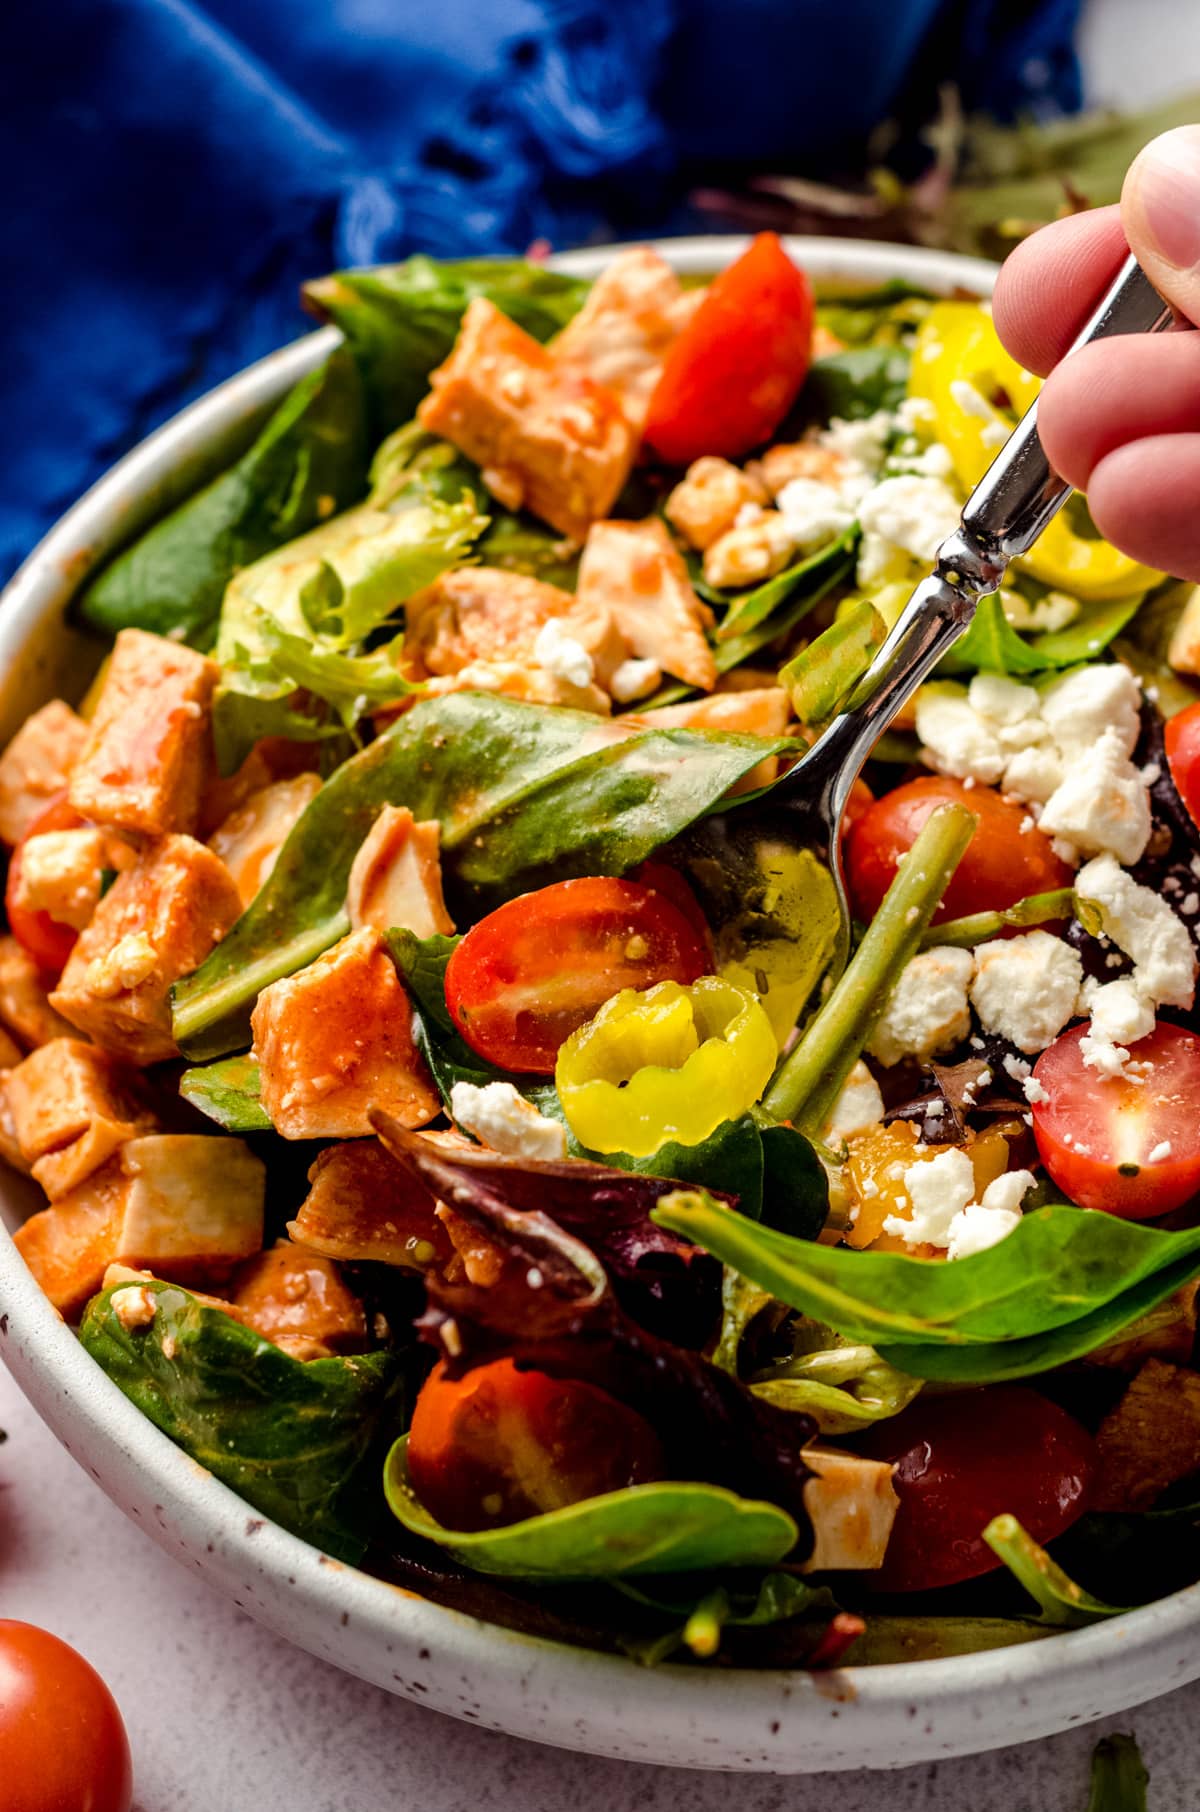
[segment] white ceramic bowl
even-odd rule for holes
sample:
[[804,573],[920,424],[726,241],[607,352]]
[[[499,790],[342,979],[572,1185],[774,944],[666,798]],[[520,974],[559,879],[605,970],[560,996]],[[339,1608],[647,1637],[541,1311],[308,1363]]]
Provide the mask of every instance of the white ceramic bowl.
[[[512,1633],[432,1604],[338,1563],[262,1518],[146,1421],[85,1353],[37,1288],[6,1233],[0,1230],[0,1348],[14,1376],[61,1441],[109,1495],[161,1545],[265,1624],[314,1653],[386,1689],[487,1727],[606,1756],[708,1768],[789,1772],[898,1766],[1034,1738],[1129,1707],[1200,1676],[1200,1585],[1106,1624],[1031,1644],[966,1657],[824,1674],[669,1666],[643,1671],[630,1662]],[[127,456],[64,517],[15,576],[0,605],[0,742],[56,690],[77,698],[87,681],[96,650],[63,627],[63,609],[88,570],[243,446],[274,402],[337,343],[328,328],[264,359],[194,404]],[[791,249],[816,279],[909,279],[944,293],[960,286],[989,293],[995,268],[980,261],[900,247],[813,239],[795,241]],[[745,241],[719,238],[668,241],[660,248],[681,270],[703,272],[724,266]],[[0,1176],[0,1205],[12,1225],[33,1207],[33,1190],[6,1172]],[[564,255],[559,268],[590,277],[604,265],[611,248]]]

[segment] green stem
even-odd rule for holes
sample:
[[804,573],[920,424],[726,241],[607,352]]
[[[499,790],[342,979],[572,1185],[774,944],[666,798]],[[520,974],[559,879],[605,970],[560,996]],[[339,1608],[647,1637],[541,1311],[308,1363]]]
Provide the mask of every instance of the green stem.
[[1012,1515],[1003,1514],[992,1519],[983,1532],[983,1539],[1040,1607],[1039,1621],[1065,1628],[1080,1627],[1124,1613],[1125,1607],[1114,1607],[1094,1598],[1074,1582]]
[[846,970],[792,1052],[784,1059],[761,1102],[765,1111],[777,1120],[789,1120],[803,1131],[819,1133],[848,1073],[860,1055],[872,1027],[903,970],[914,953],[976,828],[976,817],[962,804],[946,804],[938,808],[924,824]]
[[871,602],[863,598],[848,609],[780,671],[779,682],[789,691],[796,716],[805,726],[817,726],[831,719],[857,686],[886,636],[886,624]]
[[731,1609],[727,1593],[719,1588],[701,1601],[687,1618],[683,1633],[684,1644],[697,1658],[708,1659],[716,1653],[720,1645],[722,1629]]
[[968,947],[997,936],[1006,928],[1034,926],[1071,917],[1075,912],[1074,889],[1065,888],[1028,896],[1005,910],[981,912],[929,927],[921,940],[922,948],[946,945]]

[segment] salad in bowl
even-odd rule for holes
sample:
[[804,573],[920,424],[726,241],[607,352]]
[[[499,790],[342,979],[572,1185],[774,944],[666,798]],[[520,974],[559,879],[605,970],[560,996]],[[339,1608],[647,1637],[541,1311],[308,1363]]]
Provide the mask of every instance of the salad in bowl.
[[760,801],[841,709],[1037,383],[1003,352],[984,304],[901,285],[823,293],[767,234],[710,283],[684,281],[651,247],[620,251],[595,282],[527,263],[409,264],[314,281],[307,297],[345,342],[288,394],[242,457],[121,551],[78,595],[77,622],[106,642],[88,695],[34,711],[0,756],[0,835],[10,851],[0,961],[0,1152],[43,1198],[15,1235],[24,1262],[99,1366],[156,1425],[257,1510],[331,1555],[493,1622],[649,1660],[820,1668],[997,1648],[1110,1617],[1200,1578],[1200,1372],[1193,1368],[1200,1261],[1200,1040],[1194,1020],[1200,867],[1200,594],[1105,545],[1076,500],[877,744],[848,811],[841,857],[855,923],[847,957],[830,874],[803,849],[732,860],[723,822]]

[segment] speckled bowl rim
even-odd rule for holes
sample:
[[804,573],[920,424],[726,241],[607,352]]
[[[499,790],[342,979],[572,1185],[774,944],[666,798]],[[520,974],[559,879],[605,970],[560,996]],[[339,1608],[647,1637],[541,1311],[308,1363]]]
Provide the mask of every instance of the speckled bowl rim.
[[[671,1666],[645,1671],[628,1661],[517,1634],[436,1605],[337,1563],[260,1516],[147,1422],[92,1361],[37,1288],[7,1233],[0,1229],[0,1347],[13,1375],[49,1426],[109,1495],[166,1549],[275,1631],[368,1681],[481,1726],[604,1756],[703,1768],[799,1772],[903,1765],[1032,1739],[1127,1708],[1200,1676],[1200,1585],[1107,1623],[1027,1645],[934,1661],[811,1675],[798,1671],[729,1671]],[[124,458],[71,509],[29,557],[0,599],[0,736],[56,689],[77,695],[89,647],[61,623],[65,606],[86,572],[247,440],[273,402],[337,343],[335,331],[324,328],[261,360],[181,413]],[[789,242],[794,253],[821,280],[907,278],[945,294],[959,287],[990,294],[996,268],[982,261],[901,246],[812,239]],[[718,269],[744,247],[742,237],[663,241],[661,250],[684,272]],[[563,255],[559,269],[594,276],[614,247]],[[17,1219],[32,1205],[21,1179],[2,1178],[0,1206]]]

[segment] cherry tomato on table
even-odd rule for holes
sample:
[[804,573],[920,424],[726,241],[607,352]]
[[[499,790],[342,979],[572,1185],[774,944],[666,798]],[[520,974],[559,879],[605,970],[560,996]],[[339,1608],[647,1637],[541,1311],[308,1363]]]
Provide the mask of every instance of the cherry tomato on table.
[[1126,1074],[1104,1078],[1085,1066],[1079,1044],[1089,1027],[1081,1025],[1062,1034],[1039,1058],[1032,1073],[1046,1096],[1033,1104],[1033,1129],[1040,1157],[1055,1184],[1078,1206],[1105,1210],[1123,1218],[1144,1219],[1167,1213],[1189,1199],[1200,1186],[1200,1037],[1163,1020],[1150,1035],[1131,1046]]
[[86,821],[69,805],[65,791],[51,802],[30,825],[23,840],[15,846],[10,858],[5,895],[5,911],[12,934],[47,976],[58,977],[67,962],[78,936],[77,930],[60,923],[44,910],[32,911],[15,903],[25,846],[32,837],[48,832],[79,828]]
[[789,258],[775,233],[762,233],[745,253],[714,280],[693,316],[669,350],[651,400],[644,435],[646,443],[668,464],[685,465],[706,454],[736,458],[768,439],[789,411],[807,374],[811,356],[815,296],[808,278]]
[[559,1508],[605,1492],[660,1478],[664,1464],[657,1434],[640,1414],[591,1384],[521,1370],[505,1358],[474,1369],[457,1381],[446,1376],[444,1364],[437,1365],[417,1396],[407,1448],[408,1474],[417,1497],[443,1526],[462,1531],[494,1527]]
[[712,967],[708,943],[680,906],[654,887],[612,877],[588,877],[554,884],[508,902],[475,925],[453,952],[445,973],[446,1004],[456,1027],[473,1050],[501,1067],[520,1072],[552,1074],[560,1044],[621,988],[645,989],[666,979],[689,985]]
[[1049,839],[1033,824],[1026,807],[981,784],[968,788],[962,781],[931,775],[905,783],[875,801],[853,824],[846,845],[847,878],[856,917],[866,923],[875,915],[900,863],[934,809],[946,802],[960,803],[976,815],[978,826],[933,918],[933,924],[981,912],[1004,909],[1031,895],[1072,886],[1075,872],[1055,854]]
[[1097,1460],[1091,1435],[1060,1407],[1028,1387],[1007,1385],[920,1400],[855,1443],[856,1451],[896,1464],[893,1483],[900,1503],[882,1567],[869,1578],[881,1591],[907,1593],[952,1585],[995,1569],[1002,1563],[982,1539],[982,1531],[996,1514],[1013,1513],[1039,1544],[1064,1531],[1084,1511]]
[[78,1652],[50,1633],[23,1622],[0,1619],[0,1800],[5,1812],[129,1812],[132,1793],[131,1757],[125,1728],[114,1698],[96,1671]]
[[1200,703],[1196,703],[1167,720],[1164,735],[1166,756],[1171,777],[1191,817],[1200,825]]

